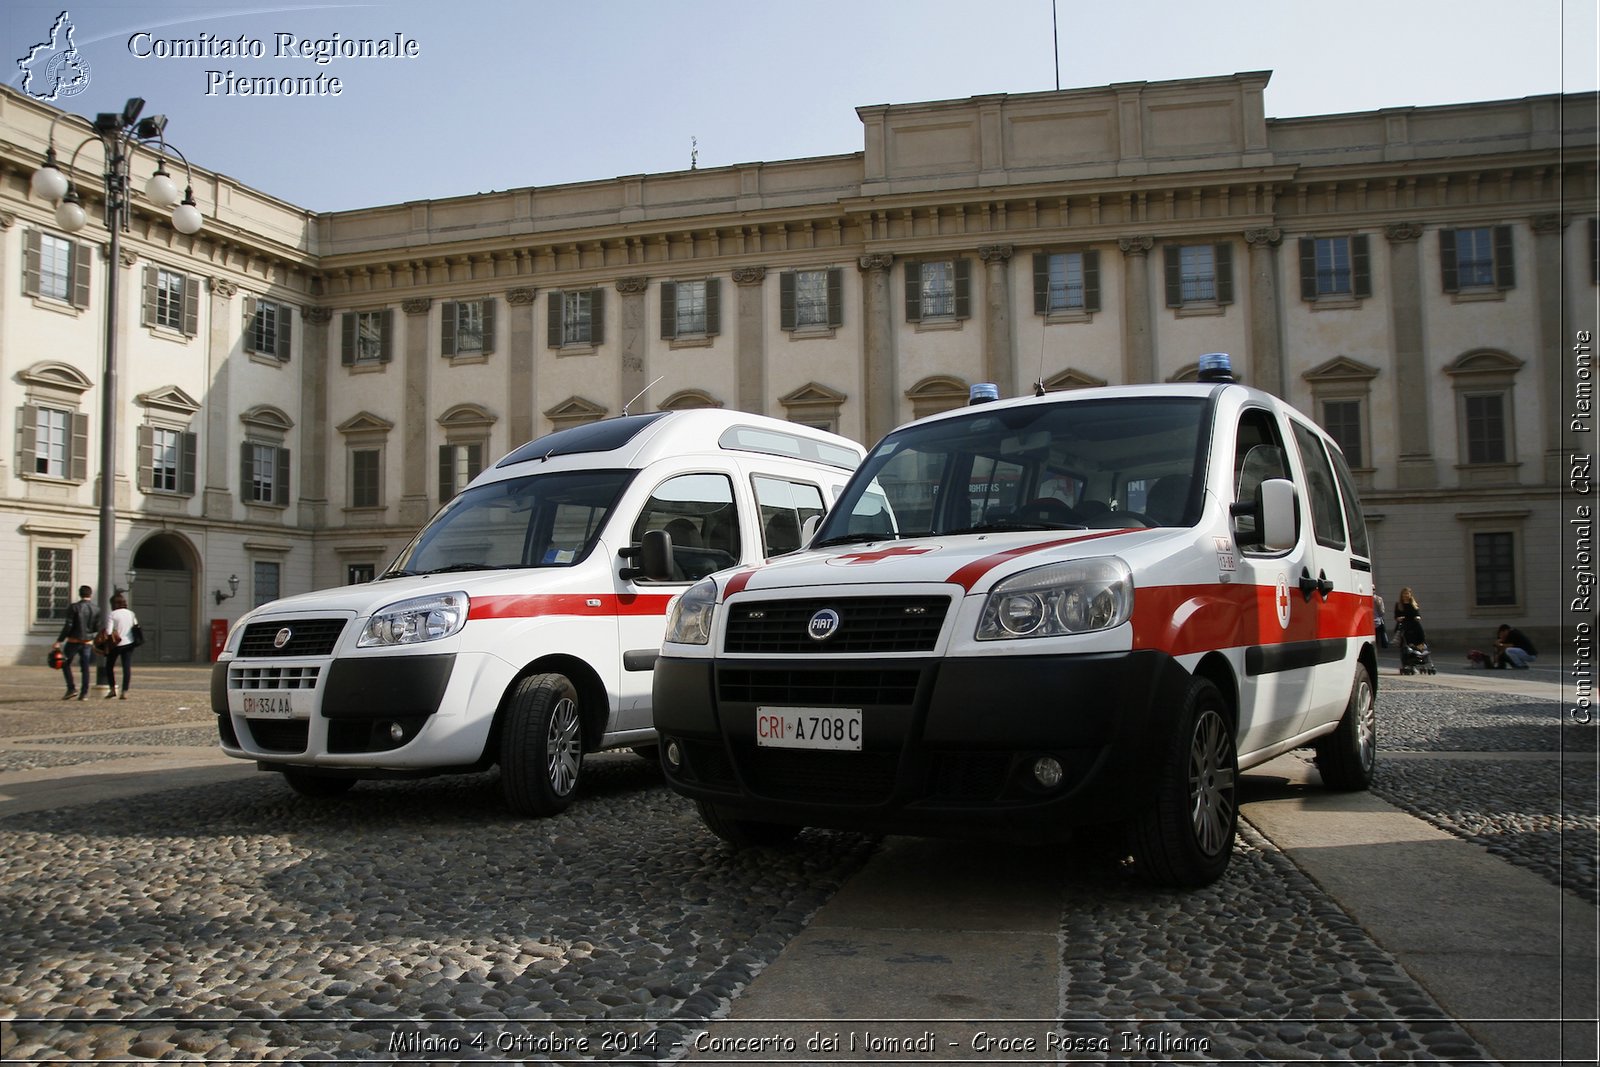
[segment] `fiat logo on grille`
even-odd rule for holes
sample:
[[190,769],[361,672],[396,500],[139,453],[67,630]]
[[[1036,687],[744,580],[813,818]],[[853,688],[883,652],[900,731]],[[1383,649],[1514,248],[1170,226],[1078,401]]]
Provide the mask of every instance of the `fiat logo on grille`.
[[819,641],[827,640],[837,632],[841,622],[838,612],[830,608],[823,608],[813,614],[807,624],[808,635],[814,640]]
[[273,645],[275,649],[282,649],[289,643],[292,637],[292,630],[288,628],[282,628],[274,635]]

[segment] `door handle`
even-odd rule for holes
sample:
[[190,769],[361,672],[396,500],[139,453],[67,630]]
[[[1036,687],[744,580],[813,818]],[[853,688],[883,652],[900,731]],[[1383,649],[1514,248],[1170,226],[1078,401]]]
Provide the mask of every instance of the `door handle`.
[[1319,578],[1313,579],[1308,568],[1303,567],[1299,582],[1299,588],[1305,601],[1309,602],[1314,593],[1320,593],[1325,603],[1335,586],[1333,582],[1327,578],[1325,570],[1319,570]]
[[1325,603],[1328,598],[1334,589],[1334,584],[1326,575],[1325,570],[1319,570],[1319,579],[1317,583],[1317,588]]

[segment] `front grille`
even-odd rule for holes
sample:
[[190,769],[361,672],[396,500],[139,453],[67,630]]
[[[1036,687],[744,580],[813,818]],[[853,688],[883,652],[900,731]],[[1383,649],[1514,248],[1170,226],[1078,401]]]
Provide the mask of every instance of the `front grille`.
[[230,690],[274,690],[315,689],[320,672],[320,666],[267,667],[231,666],[228,675],[228,686]]
[[718,697],[722,703],[774,704],[808,707],[861,707],[890,705],[907,706],[914,702],[920,675],[919,669],[892,669],[840,670],[826,668],[774,669],[748,669],[720,667],[717,672]]
[[[912,652],[933,651],[951,601],[945,596],[918,596],[914,597],[864,597],[743,602],[731,608],[725,642],[726,652],[771,655]],[[820,642],[809,635],[808,623],[818,611],[827,608],[839,613],[839,623],[833,635]]]
[[[337,618],[322,618],[251,623],[247,628],[241,642],[238,654],[239,658],[327,656],[332,653],[346,624],[346,620]],[[290,635],[283,647],[277,647],[277,634],[286,630]]]
[[251,736],[259,749],[283,753],[303,753],[307,748],[309,729],[308,720],[247,719],[246,722]]
[[740,767],[753,792],[773,798],[818,803],[863,804],[882,803],[890,797],[895,784],[899,753],[796,751],[756,749],[740,754]]
[[931,794],[937,799],[958,802],[978,803],[994,801],[1002,796],[1008,779],[1012,761],[1011,753],[1006,752],[943,753],[934,765]]

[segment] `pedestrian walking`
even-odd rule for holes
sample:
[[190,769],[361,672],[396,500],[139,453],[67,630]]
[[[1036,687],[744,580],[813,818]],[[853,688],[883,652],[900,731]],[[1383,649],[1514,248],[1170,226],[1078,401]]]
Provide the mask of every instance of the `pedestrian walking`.
[[[69,606],[61,631],[53,647],[63,652],[62,669],[66,682],[66,691],[62,699],[85,699],[90,685],[90,676],[94,641],[101,625],[100,612],[92,601],[92,588],[86,584],[79,588],[79,600]],[[76,661],[81,677],[81,685],[74,687],[73,667]]]
[[[134,631],[138,623],[137,617],[128,606],[125,595],[119,592],[112,597],[108,628],[114,642],[107,653],[106,662],[106,672],[109,688],[105,695],[107,699],[118,697],[125,699],[129,687],[131,660],[136,645]],[[115,672],[119,661],[121,665],[121,689],[119,694]]]
[[1373,601],[1373,614],[1374,632],[1377,643],[1380,648],[1385,649],[1389,647],[1388,633],[1386,626],[1386,612],[1384,600],[1380,594],[1374,592]]

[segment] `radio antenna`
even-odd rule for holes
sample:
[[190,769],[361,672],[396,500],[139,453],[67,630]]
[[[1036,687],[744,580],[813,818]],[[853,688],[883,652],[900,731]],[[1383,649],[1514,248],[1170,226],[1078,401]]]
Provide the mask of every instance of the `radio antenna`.
[[625,418],[629,413],[629,408],[664,378],[664,374],[652,381],[629,401],[623,406],[622,414]]
[[1041,323],[1041,333],[1039,367],[1038,376],[1034,385],[1034,395],[1043,397],[1046,393],[1043,375],[1045,354],[1045,342],[1044,327]]

